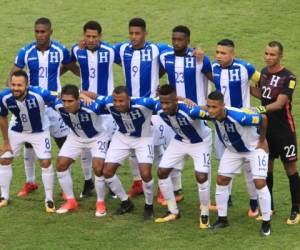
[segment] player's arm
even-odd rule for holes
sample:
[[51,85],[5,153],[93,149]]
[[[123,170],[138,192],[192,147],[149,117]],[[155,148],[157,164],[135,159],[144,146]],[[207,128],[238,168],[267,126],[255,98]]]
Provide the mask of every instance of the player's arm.
[[62,75],[68,71],[70,71],[75,75],[80,77],[80,69],[78,65],[77,66],[76,62],[71,62],[69,63],[64,65],[64,64],[61,66],[60,71],[60,75]]
[[261,99],[261,92],[259,87],[257,86],[259,86],[260,74],[261,76],[260,72],[259,72],[255,70],[250,79],[250,82],[254,83],[254,85],[252,84],[250,84],[250,94],[258,99]]
[[261,122],[259,127],[260,129],[260,133],[259,140],[257,146],[257,148],[260,148],[266,151],[267,153],[268,151],[268,144],[266,139],[267,123],[267,119],[266,115],[263,115],[262,113],[261,118]]
[[255,86],[251,85],[250,86],[250,94],[255,97],[259,99],[261,99],[261,92],[259,88]]
[[16,56],[14,65],[10,71],[6,82],[6,86],[9,86],[11,82],[11,80],[13,73],[24,68],[26,66],[25,61],[25,48],[22,48],[18,53],[18,55]]
[[97,99],[98,95],[96,93],[89,91],[80,91],[80,98],[81,96],[84,97],[88,97],[94,100]]
[[188,107],[192,108],[196,106],[197,106],[197,104],[191,100],[190,99],[179,96],[177,96],[178,101],[184,102]]
[[9,141],[8,132],[8,120],[7,116],[4,116],[0,115],[0,127],[3,140],[3,144],[1,150],[2,152],[11,151],[12,151],[11,148]]
[[285,104],[289,102],[289,96],[284,94],[279,94],[276,100],[276,101],[265,106],[260,106],[256,107],[256,111],[262,114],[267,113],[276,112],[274,111],[281,110],[285,105]]

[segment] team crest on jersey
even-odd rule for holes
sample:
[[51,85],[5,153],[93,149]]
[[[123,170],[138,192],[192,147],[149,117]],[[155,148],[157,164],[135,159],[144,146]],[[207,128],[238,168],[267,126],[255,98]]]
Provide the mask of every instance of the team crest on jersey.
[[259,124],[259,119],[260,121],[259,116],[253,116],[252,119],[252,123],[255,124]]
[[52,52],[54,51],[50,51],[49,53],[50,63],[58,63],[59,61],[59,53],[56,51]]

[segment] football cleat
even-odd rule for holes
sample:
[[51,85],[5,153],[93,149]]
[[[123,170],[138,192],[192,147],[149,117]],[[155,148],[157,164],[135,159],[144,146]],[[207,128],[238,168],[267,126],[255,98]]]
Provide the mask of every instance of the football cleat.
[[290,217],[288,218],[286,223],[289,225],[291,225],[299,223],[300,219],[300,214],[295,211],[292,211]]
[[122,201],[119,208],[117,209],[116,214],[120,215],[131,212],[131,210],[132,212],[134,208],[134,204],[132,203],[130,199],[125,200],[127,201]]
[[159,218],[155,219],[155,223],[163,223],[172,221],[176,220],[180,218],[180,213],[176,214],[174,214],[168,211],[169,212],[165,213],[167,214]]
[[98,217],[102,217],[106,215],[106,211],[105,202],[103,201],[97,201],[96,205],[96,209],[95,216]]
[[76,200],[73,198],[69,199],[67,199],[66,203],[64,203],[57,211],[56,209],[56,213],[61,214],[67,213],[78,208],[78,204]]
[[154,218],[154,214],[153,205],[151,205],[145,204],[144,209],[144,218],[145,220],[149,220]]
[[0,200],[0,208],[5,207],[8,205],[8,200],[4,199],[6,198],[1,197]]
[[[262,216],[260,212],[259,214],[256,218],[257,221],[262,221],[262,219],[263,221]],[[273,210],[271,210],[271,216],[275,214],[275,211]]]
[[113,199],[117,199],[117,196],[109,187],[108,192],[109,196]]
[[201,215],[200,217],[200,221],[199,228],[202,229],[206,229],[210,228],[209,217],[206,215]]
[[92,192],[94,188],[94,184],[92,180],[93,179],[88,179],[90,180],[85,180],[83,189],[81,193],[80,194],[80,198],[86,198],[92,195]]
[[143,187],[142,180],[138,180],[134,181],[130,189],[127,194],[129,198],[133,198],[139,195],[143,194]]
[[36,183],[30,182],[26,182],[22,188],[18,193],[17,196],[20,197],[24,197],[26,196],[31,192],[37,189],[38,189],[38,185]]
[[45,202],[45,208],[47,213],[54,213],[55,212],[55,208],[54,203],[52,200],[49,200]]
[[229,225],[227,218],[226,219],[222,219],[218,218],[218,220],[210,227],[213,229],[218,229],[228,227]]
[[248,217],[250,218],[254,218],[258,216],[259,216],[259,210],[257,209],[254,211],[252,211],[251,207],[248,211]]
[[261,236],[269,236],[271,233],[271,228],[270,221],[263,221],[261,227],[260,232]]

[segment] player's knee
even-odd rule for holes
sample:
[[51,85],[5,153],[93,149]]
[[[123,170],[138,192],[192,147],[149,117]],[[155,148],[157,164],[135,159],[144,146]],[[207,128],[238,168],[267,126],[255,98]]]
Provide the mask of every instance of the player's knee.
[[217,184],[220,185],[224,186],[229,184],[231,179],[230,177],[226,176],[218,175],[217,180]]
[[69,162],[64,159],[63,157],[59,157],[57,160],[56,166],[56,170],[59,172],[61,172],[66,171],[69,167],[70,166]]
[[115,170],[114,166],[109,163],[108,163],[104,165],[103,172],[103,176],[106,178],[112,178],[115,174],[116,171]]
[[44,168],[48,168],[51,164],[51,159],[42,159],[44,160],[40,160],[41,167]]
[[201,184],[207,181],[208,177],[207,179],[207,174],[203,173],[196,172],[196,176],[197,182]]
[[297,172],[296,163],[297,162],[290,162],[288,163],[284,163],[284,167],[287,175],[289,176],[293,175]]
[[166,170],[168,169],[162,168],[158,168],[157,173],[157,174],[160,180],[161,179],[166,179],[168,177],[169,173],[170,172]]
[[95,175],[99,177],[102,176],[103,172],[103,164],[99,163],[97,163],[93,162],[93,167]]
[[256,189],[261,189],[265,187],[266,186],[266,182],[265,179],[254,179],[254,182]]
[[0,158],[0,164],[3,165],[8,165],[12,164],[13,158]]

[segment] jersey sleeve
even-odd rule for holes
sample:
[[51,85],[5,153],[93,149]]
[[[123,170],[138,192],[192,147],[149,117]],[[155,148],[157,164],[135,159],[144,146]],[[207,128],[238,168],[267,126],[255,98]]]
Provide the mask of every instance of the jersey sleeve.
[[96,100],[90,105],[88,107],[94,112],[98,115],[107,114],[109,114],[108,110],[106,108],[107,101],[108,101],[106,96],[98,96]]
[[57,99],[57,94],[56,92],[52,92],[46,89],[41,88],[37,86],[36,87],[32,87],[37,90],[42,97],[45,103],[46,104],[50,106],[54,106],[53,105]]
[[18,53],[15,59],[15,65],[20,68],[24,68],[25,66],[25,48],[22,48]]
[[295,88],[296,86],[296,78],[295,76],[291,74],[287,79],[287,80],[283,86],[282,91],[281,89],[281,94],[285,94],[286,95],[291,99]]
[[198,106],[194,106],[196,107],[191,108],[189,112],[190,117],[195,120],[196,119],[200,119],[207,120],[209,119],[209,115],[208,115],[207,111],[206,111],[202,109]]
[[242,126],[258,126],[260,125],[262,121],[262,117],[261,114],[255,113],[244,112],[242,116],[240,117],[239,122]]
[[4,94],[0,93],[0,116],[6,117],[8,114],[8,110],[4,104],[3,101],[3,95]]
[[172,47],[170,45],[162,43],[158,43],[156,44],[159,50],[159,54],[163,53],[164,52],[172,50]]
[[62,51],[63,49],[63,57],[62,64],[69,64],[71,61],[71,59],[69,51],[66,47],[63,47]]
[[155,110],[154,109],[157,103],[159,103],[159,99],[157,98],[143,98],[142,100],[144,105],[151,110]]
[[251,79],[253,75],[256,71],[255,67],[251,64],[250,63],[246,63],[245,67],[246,67],[248,75],[248,79],[250,80]]
[[117,64],[121,64],[120,49],[120,48],[122,44],[123,43],[117,43],[117,45],[116,43],[114,47],[115,53],[115,57],[114,62]]
[[71,62],[76,62],[77,60],[75,53],[77,53],[75,51],[75,47],[78,46],[76,44],[72,46],[71,50],[71,54],[70,58]]
[[201,72],[204,74],[210,73],[212,72],[212,68],[211,63],[209,57],[205,55],[203,59],[203,68],[202,66]]

